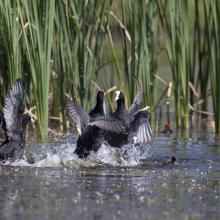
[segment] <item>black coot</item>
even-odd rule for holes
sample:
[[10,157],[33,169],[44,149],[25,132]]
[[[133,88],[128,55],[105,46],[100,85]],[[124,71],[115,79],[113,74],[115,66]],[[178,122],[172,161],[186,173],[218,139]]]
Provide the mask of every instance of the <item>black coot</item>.
[[129,132],[129,126],[131,122],[132,120],[133,122],[133,113],[130,113],[126,110],[125,105],[125,100],[124,95],[121,91],[116,91],[116,96],[115,101],[117,102],[117,106],[116,110],[111,116],[100,118],[97,120],[89,124],[91,126],[97,127],[104,132],[104,140],[110,145],[114,147],[120,147],[128,142]]
[[23,133],[25,129],[27,124],[31,121],[31,117],[29,115],[25,114],[24,113],[25,107],[24,103],[24,99],[25,93],[20,80],[16,80],[16,81],[9,92],[6,98],[5,103],[3,110],[2,127],[4,129],[6,137],[5,141],[0,145],[0,158],[1,160],[10,158],[14,157],[14,155],[15,151],[20,150],[25,146],[23,135]]
[[[146,108],[136,111],[130,111],[130,107],[127,111],[125,105],[125,100],[124,96],[122,92],[117,91],[116,94],[117,108],[111,117],[107,117],[102,119],[101,118],[88,125],[91,125],[97,127],[102,130],[104,130],[104,140],[110,145],[114,147],[120,147],[130,142],[141,143],[147,143],[151,140],[152,132],[149,123],[149,117],[150,115]],[[140,108],[136,104],[136,110]]]
[[78,137],[77,142],[77,146],[74,152],[76,154],[80,157],[78,158],[86,158],[90,153],[90,151],[92,151],[96,152],[100,147],[104,140],[104,131],[94,126],[86,126],[81,135]]
[[88,113],[81,108],[77,103],[71,101],[67,101],[67,106],[68,112],[72,120],[75,122],[78,133],[81,135],[84,129],[87,125],[89,123],[93,121],[97,118],[105,115],[104,112],[103,106],[104,98],[104,91],[100,90],[101,91],[98,91],[96,98],[96,104],[94,108]]
[[[138,91],[133,102],[130,108],[126,111],[125,104],[125,99],[123,93],[119,91],[116,91],[116,96],[117,108],[115,112],[111,116],[105,117],[101,117],[97,118],[94,122],[90,122],[82,134],[80,139],[78,139],[77,144],[76,152],[80,157],[84,157],[88,156],[91,150],[97,151],[101,145],[103,141],[107,141],[111,146],[116,147],[120,147],[125,144],[134,139],[136,143],[149,142],[151,137],[151,132],[148,120],[149,116],[149,112],[146,111],[146,109],[140,110],[140,105],[143,99],[143,93],[142,88],[140,83],[138,81]],[[147,132],[146,136],[143,132]]]
[[[22,133],[20,134],[24,135],[25,132],[28,124],[33,122],[33,121],[30,115],[26,113],[27,114],[23,114],[22,119]],[[7,134],[6,123],[5,121],[3,112],[0,112],[0,121],[2,130],[4,131],[5,137],[7,140]]]
[[107,116],[102,116],[98,117],[92,122],[87,125],[84,129],[82,133],[79,137],[77,141],[77,145],[76,149],[74,153],[75,153],[81,158],[87,157],[89,155],[90,151],[94,151],[95,152],[98,150],[105,139],[106,135],[106,132],[110,132],[114,134],[120,134],[120,137],[123,133],[124,134],[126,139],[128,138],[128,133],[127,135],[126,130],[123,124],[119,119],[122,115],[123,118],[124,112],[124,100],[120,99],[118,99],[117,104],[117,108],[115,112],[110,116],[106,117]]
[[95,121],[97,118],[105,116],[103,107],[104,97],[104,91],[100,90],[97,94],[96,99],[96,104],[94,108],[88,113],[83,110],[78,104],[71,101],[67,101],[67,108],[70,116],[75,123],[79,136],[77,142],[77,146],[80,146],[76,148],[75,152],[80,158],[85,157],[87,156],[90,149],[88,146],[89,142],[90,143],[94,151],[99,148],[99,144],[103,141],[103,136],[101,133],[99,128],[92,128],[87,126],[89,123]]
[[95,121],[96,122],[90,123],[90,124],[99,128],[104,131],[105,135],[104,136],[105,141],[110,145],[114,147],[120,147],[123,145],[127,144],[129,140],[130,128],[131,123],[133,122],[135,117],[135,113],[140,109],[141,104],[143,100],[143,90],[140,82],[138,80],[137,83],[137,93],[135,97],[131,106],[127,110],[125,106],[125,98],[123,93],[119,91],[116,91],[116,96],[115,100],[117,104],[117,106],[116,110],[110,117],[106,117]]

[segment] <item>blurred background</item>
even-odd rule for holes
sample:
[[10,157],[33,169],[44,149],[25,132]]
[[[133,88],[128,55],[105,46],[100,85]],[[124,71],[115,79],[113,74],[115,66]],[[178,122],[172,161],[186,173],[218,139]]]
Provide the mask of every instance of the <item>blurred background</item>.
[[65,133],[69,126],[66,108],[66,100],[71,98],[81,105],[85,110],[90,110],[94,105],[97,91],[102,88],[106,93],[105,101],[107,112],[113,112],[115,107],[113,90],[122,90],[126,97],[127,107],[131,104],[136,92],[136,77],[142,82],[144,93],[144,99],[143,106],[150,105],[151,117],[151,124],[156,131],[170,127],[180,129],[197,128],[204,123],[218,134],[220,130],[220,4],[220,0],[81,0],[64,0],[60,1],[50,0],[0,0],[0,111],[3,107],[5,96],[15,80],[21,78],[27,93],[28,101],[27,108],[31,115],[37,119],[38,135],[43,138],[47,137],[49,127]]

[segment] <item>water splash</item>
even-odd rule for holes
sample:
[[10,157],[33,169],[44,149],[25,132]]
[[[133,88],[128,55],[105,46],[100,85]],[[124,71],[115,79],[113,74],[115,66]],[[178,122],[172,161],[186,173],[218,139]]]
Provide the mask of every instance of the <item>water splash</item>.
[[[43,144],[39,144],[34,147],[32,151],[26,152],[22,158],[17,159],[14,161],[7,161],[4,165],[17,166],[21,166],[44,167],[55,167],[66,166],[70,167],[89,166],[97,166],[101,165],[106,164],[114,166],[135,166],[141,164],[142,161],[150,157],[152,153],[151,145],[147,144],[144,145],[128,144],[120,148],[114,148],[110,147],[107,143],[103,143],[98,152],[91,152],[87,158],[81,159],[74,153],[77,144],[73,144],[66,142],[53,147]],[[33,160],[33,165],[29,162]]]

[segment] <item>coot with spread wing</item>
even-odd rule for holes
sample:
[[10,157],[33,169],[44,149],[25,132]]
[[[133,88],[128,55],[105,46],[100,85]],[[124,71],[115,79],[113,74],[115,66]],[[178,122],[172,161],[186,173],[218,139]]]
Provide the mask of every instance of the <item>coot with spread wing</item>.
[[24,148],[25,144],[23,133],[27,125],[31,120],[31,118],[28,114],[24,114],[25,108],[24,100],[25,94],[25,93],[20,80],[19,79],[15,81],[15,82],[8,94],[6,98],[2,116],[2,128],[4,129],[6,137],[5,141],[0,145],[0,160],[2,160],[14,157],[15,152],[20,150]]
[[94,121],[88,124],[82,134],[77,141],[77,147],[75,153],[80,157],[87,157],[91,151],[97,151],[103,142],[104,141],[108,142],[108,144],[114,147],[120,147],[125,144],[129,143],[131,139],[135,139],[135,143],[145,143],[151,141],[151,131],[148,120],[149,118],[149,113],[146,109],[140,110],[140,106],[143,99],[143,91],[140,82],[138,82],[138,91],[132,104],[130,108],[126,111],[125,104],[125,100],[124,95],[121,91],[116,91],[116,96],[115,101],[117,102],[117,106],[116,110],[112,115],[105,117],[99,117]]
[[81,135],[83,131],[88,124],[89,123],[93,121],[97,118],[105,115],[104,112],[103,106],[104,98],[104,91],[100,90],[101,91],[98,91],[96,98],[96,104],[94,108],[88,113],[75,102],[69,101],[67,101],[67,109],[70,116],[73,121],[75,122],[78,133]]

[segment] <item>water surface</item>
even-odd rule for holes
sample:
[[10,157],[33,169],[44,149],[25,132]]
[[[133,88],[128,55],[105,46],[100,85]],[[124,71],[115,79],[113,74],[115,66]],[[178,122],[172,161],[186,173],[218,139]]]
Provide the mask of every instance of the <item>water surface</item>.
[[[110,149],[104,145],[98,154],[92,154],[87,160],[81,160],[72,154],[75,145],[67,142],[54,144],[51,149],[41,144],[33,147],[36,163],[31,165],[24,159],[18,161],[5,163],[0,166],[0,201],[1,219],[128,219],[220,219],[220,151],[219,140],[207,134],[185,139],[172,136],[162,136],[155,138],[151,146],[134,149],[134,146],[126,146],[121,150]],[[176,164],[167,163],[174,154],[178,159]]]

